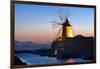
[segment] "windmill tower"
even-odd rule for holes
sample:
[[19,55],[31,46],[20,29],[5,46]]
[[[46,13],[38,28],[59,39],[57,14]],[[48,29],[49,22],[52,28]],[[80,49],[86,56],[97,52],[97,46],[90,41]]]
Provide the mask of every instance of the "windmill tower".
[[[60,39],[58,38],[63,39],[64,39],[68,38],[73,37],[72,25],[70,23],[68,18],[69,14],[68,10],[66,11],[64,10],[65,11],[60,10],[62,11],[59,11],[59,17],[61,22],[53,21],[51,22],[54,23],[57,27],[56,28],[60,26],[61,26],[57,33],[57,37],[56,35],[57,38],[55,39]],[[58,35],[61,34],[61,36],[59,38]],[[61,32],[63,33],[60,33]]]
[[[66,47],[70,45],[71,47],[71,43],[67,43],[70,42],[69,38],[70,40],[73,36],[73,34],[72,25],[70,24],[69,17],[70,12],[66,9],[66,10],[61,9],[61,10],[58,11],[58,15],[59,15],[60,22],[54,21],[52,21],[53,25],[53,28],[59,28],[56,34],[56,37],[52,44],[52,48],[53,52],[54,55],[58,55],[59,58],[59,55],[62,55],[66,48]],[[59,35],[60,35],[60,36],[59,37]]]
[[62,38],[64,38],[73,37],[72,28],[71,24],[70,24],[68,19],[66,19],[64,23],[62,25]]

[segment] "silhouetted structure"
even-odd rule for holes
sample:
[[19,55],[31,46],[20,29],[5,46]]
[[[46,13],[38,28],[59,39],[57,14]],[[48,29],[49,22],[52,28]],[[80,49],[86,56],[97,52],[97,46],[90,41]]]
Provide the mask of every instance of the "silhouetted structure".
[[57,58],[76,58],[91,59],[96,59],[94,58],[95,54],[95,50],[94,39],[93,37],[84,37],[80,35],[79,35],[75,37],[70,37],[63,40],[58,40],[57,42],[57,40],[52,43],[53,54],[57,56]]

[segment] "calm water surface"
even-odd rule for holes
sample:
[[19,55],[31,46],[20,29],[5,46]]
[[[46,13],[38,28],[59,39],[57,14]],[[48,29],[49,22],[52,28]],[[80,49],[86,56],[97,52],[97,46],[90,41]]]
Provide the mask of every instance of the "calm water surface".
[[82,62],[91,61],[89,60],[83,60],[79,58],[73,58],[75,59],[71,58],[66,60],[60,60],[55,58],[57,57],[51,57],[45,56],[41,56],[28,53],[25,53],[21,54],[16,54],[16,56],[18,56],[21,60],[29,65],[36,64],[58,64],[67,63],[71,63]]

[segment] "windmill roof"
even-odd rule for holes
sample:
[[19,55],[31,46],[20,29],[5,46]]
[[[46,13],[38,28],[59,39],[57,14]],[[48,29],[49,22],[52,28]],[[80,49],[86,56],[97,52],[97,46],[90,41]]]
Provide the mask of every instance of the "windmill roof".
[[66,26],[71,26],[69,22],[68,23],[67,21]]
[[66,19],[65,24],[64,22],[65,26],[71,26],[71,24],[70,24],[68,19]]

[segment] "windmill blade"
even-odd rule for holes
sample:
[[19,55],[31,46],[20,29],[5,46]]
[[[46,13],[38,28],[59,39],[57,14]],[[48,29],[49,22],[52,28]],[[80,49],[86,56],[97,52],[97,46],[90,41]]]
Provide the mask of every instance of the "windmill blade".
[[56,38],[58,38],[60,34],[61,31],[62,33],[62,26],[57,33]]
[[62,11],[63,15],[62,13],[64,19],[69,18],[70,14],[69,10],[67,9],[66,9]]
[[55,23],[61,25],[62,25],[62,23],[55,21],[51,21],[51,23]]
[[69,18],[71,13],[67,8],[66,11],[67,16],[65,17]]
[[70,16],[70,11],[67,10],[69,9],[61,9],[59,10],[58,11],[58,16],[62,23],[64,23],[66,19],[68,19]]
[[61,22],[63,23],[64,21],[63,13],[62,10],[58,10],[58,16]]
[[62,25],[60,22],[53,21],[51,22],[52,24],[52,28],[56,28]]

